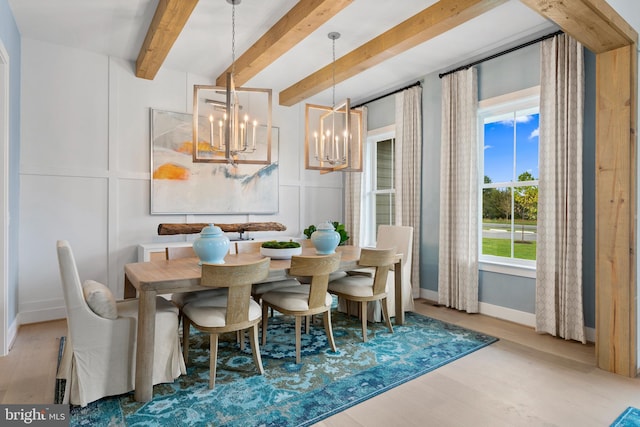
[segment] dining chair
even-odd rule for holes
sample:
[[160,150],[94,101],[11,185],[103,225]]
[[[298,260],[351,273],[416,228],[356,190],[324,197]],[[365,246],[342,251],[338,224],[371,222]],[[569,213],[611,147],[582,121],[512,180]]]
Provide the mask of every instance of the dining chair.
[[167,246],[165,249],[165,255],[167,260],[174,259],[183,258],[198,257],[194,250],[192,246]]
[[[296,286],[300,284],[295,278],[290,278],[288,279],[278,279],[266,280],[253,284],[251,294],[255,301],[260,302],[263,294],[269,291],[292,286]],[[260,253],[260,249],[263,242],[259,241],[235,241],[235,250],[237,254],[248,253]]]
[[[66,379],[64,402],[84,406],[103,397],[122,394],[134,390],[138,309],[138,299],[116,300],[108,287],[94,280],[86,280],[81,283],[72,249],[68,241],[58,240],[57,253],[67,316],[68,337],[65,343],[57,377]],[[153,354],[154,358],[152,384],[168,383],[186,372],[178,335],[178,309],[163,297],[156,297],[155,335]]]
[[[299,242],[303,248],[310,248],[315,249],[313,242],[310,238],[306,238],[308,239],[303,239],[299,240]],[[347,275],[347,273],[343,271],[338,271],[330,273],[329,281],[341,278]],[[305,284],[310,284],[310,277],[301,276],[296,278],[300,283]]]
[[[413,239],[414,229],[410,226],[384,225],[379,225],[377,235],[376,248],[383,248],[396,247],[397,253],[402,254],[402,294],[403,302],[402,306],[405,311],[414,311],[413,293],[411,279],[412,267]],[[387,286],[389,309],[389,316],[395,317],[395,278],[393,274],[387,275]],[[380,308],[375,311],[375,321],[380,321]]]
[[289,274],[295,276],[311,276],[311,283],[273,290],[262,295],[262,344],[266,345],[268,321],[267,311],[270,307],[279,312],[286,315],[293,315],[295,319],[295,335],[296,363],[300,363],[301,332],[302,318],[322,313],[325,331],[331,348],[335,353],[336,349],[332,331],[330,311],[332,303],[332,297],[327,291],[329,275],[338,269],[340,263],[341,253],[338,252],[330,255],[314,256],[292,256]]
[[333,294],[348,301],[353,301],[359,303],[360,307],[360,315],[362,327],[362,332],[363,342],[367,341],[367,311],[368,302],[373,301],[380,301],[384,318],[389,331],[393,334],[393,329],[390,320],[389,311],[389,307],[386,288],[387,286],[387,276],[395,261],[396,247],[384,249],[372,249],[362,248],[358,265],[365,268],[369,267],[374,269],[373,277],[366,275],[349,275],[343,278],[332,281],[328,284],[328,291]]
[[[206,290],[192,292],[174,293],[171,296],[171,301],[179,308],[179,318],[182,319],[182,309],[186,303],[194,301],[200,298],[206,298],[221,295],[226,293],[227,289],[210,289]],[[197,255],[191,246],[186,247],[165,247],[166,260],[170,260],[175,259],[197,257]]]
[[215,384],[217,359],[218,337],[220,333],[239,331],[250,329],[250,341],[254,362],[260,374],[264,373],[258,342],[258,329],[261,318],[261,310],[259,304],[251,298],[251,285],[264,279],[269,274],[270,258],[264,258],[255,262],[244,264],[202,264],[202,272],[201,285],[228,289],[228,293],[211,297],[201,298],[186,304],[183,308],[183,343],[184,361],[188,363],[190,329],[192,325],[198,330],[208,333],[210,337],[210,360],[209,389],[214,388]]
[[[403,309],[411,312],[414,308],[412,293],[411,277],[412,265],[413,226],[379,225],[377,233],[376,248],[380,249],[396,247],[397,254],[402,254],[402,258],[401,262],[403,279],[402,283]],[[395,317],[395,265],[392,269],[394,274],[388,274],[386,287],[389,312],[390,317]],[[369,321],[378,322],[382,321],[382,307],[378,301],[368,304],[368,314],[367,316]],[[374,273],[374,268],[362,268],[356,270],[347,272],[348,275],[361,275],[373,277]],[[339,301],[339,309],[348,313],[352,313],[356,307],[352,307],[350,303],[341,299]]]

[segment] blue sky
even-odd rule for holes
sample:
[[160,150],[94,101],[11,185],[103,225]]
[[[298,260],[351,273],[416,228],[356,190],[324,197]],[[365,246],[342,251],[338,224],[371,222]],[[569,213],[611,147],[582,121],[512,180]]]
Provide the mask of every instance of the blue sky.
[[[517,119],[497,121],[486,123],[484,127],[484,175],[489,176],[494,183],[508,181],[517,180],[517,176],[526,171],[530,172],[537,180],[539,176],[538,161],[538,151],[539,113],[524,115],[516,115]],[[516,146],[515,150],[516,160],[515,178],[513,169],[514,155],[513,139],[514,135],[514,125],[515,123]]]

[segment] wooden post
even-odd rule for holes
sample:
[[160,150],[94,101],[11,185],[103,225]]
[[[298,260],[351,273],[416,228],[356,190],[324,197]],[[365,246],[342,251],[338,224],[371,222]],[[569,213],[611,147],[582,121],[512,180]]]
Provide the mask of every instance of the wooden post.
[[597,54],[596,71],[596,308],[596,353],[598,368],[631,377],[637,376],[636,291],[636,240],[635,236],[636,206],[636,178],[637,60],[636,45],[633,44]]

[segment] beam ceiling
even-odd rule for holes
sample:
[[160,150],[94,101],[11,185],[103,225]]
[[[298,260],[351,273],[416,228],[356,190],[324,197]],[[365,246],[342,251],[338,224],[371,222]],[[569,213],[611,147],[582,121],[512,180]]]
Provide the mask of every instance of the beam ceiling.
[[199,0],[160,0],[140,51],[136,63],[136,77],[152,80],[157,73],[174,43],[184,27],[193,10],[197,4]]
[[[292,8],[268,31],[242,55],[235,61],[233,77],[236,85],[241,86],[285,53],[350,4],[354,0],[301,0]],[[231,65],[216,80],[217,86],[226,86],[226,74],[231,72]]]
[[291,106],[332,86],[333,82],[333,73],[335,67],[335,82],[339,83],[383,62],[396,55],[414,47],[478,16],[506,2],[506,0],[441,0],[431,6],[340,58],[336,60],[335,65],[331,63],[279,93],[279,104],[285,106]]
[[521,0],[521,2],[548,19],[552,21],[594,53],[602,53],[634,43],[637,44],[639,34],[604,0]]

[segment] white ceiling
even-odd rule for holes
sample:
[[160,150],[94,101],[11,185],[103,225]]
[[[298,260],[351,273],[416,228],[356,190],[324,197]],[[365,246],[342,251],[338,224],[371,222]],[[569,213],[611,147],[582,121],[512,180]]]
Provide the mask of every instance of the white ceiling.
[[[426,74],[451,68],[554,31],[557,27],[516,0],[510,0],[491,11],[421,45],[407,51],[336,86],[336,99],[350,97],[355,104],[416,81]],[[135,61],[159,0],[8,0],[22,36]],[[278,93],[332,61],[332,45],[326,34],[334,30],[343,35],[336,42],[336,54],[338,58],[436,2],[431,0],[355,0],[349,6],[247,83],[246,86],[272,88],[276,97]],[[231,5],[225,0],[200,0],[162,67],[217,78],[231,62]],[[243,0],[236,8],[236,57],[242,53],[296,4],[297,0]],[[331,102],[331,88],[306,101],[326,104]]]

